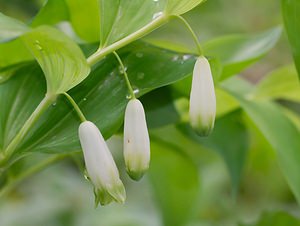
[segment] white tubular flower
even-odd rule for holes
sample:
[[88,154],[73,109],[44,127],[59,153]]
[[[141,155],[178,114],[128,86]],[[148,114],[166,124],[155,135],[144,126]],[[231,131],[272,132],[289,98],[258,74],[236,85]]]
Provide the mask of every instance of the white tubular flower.
[[100,202],[102,206],[108,204],[112,201],[115,201],[119,203],[124,203],[126,198],[126,194],[125,189],[122,182],[119,177],[119,173],[115,163],[112,156],[102,135],[96,125],[88,121],[86,121],[80,124],[79,131],[79,136],[84,156],[85,163],[88,174],[91,180],[95,187],[96,205]]
[[142,103],[137,99],[133,99],[128,102],[125,113],[124,130],[124,157],[128,175],[133,179],[137,180],[141,179],[147,169],[148,171],[150,160],[150,144],[148,131],[146,122],[144,109]]
[[213,129],[214,125],[215,118],[216,112],[216,99],[213,79],[211,71],[209,62],[205,57],[201,56],[197,60],[195,64],[193,72],[192,85],[190,96],[190,108],[189,112],[191,125],[200,136],[206,136],[210,134]]

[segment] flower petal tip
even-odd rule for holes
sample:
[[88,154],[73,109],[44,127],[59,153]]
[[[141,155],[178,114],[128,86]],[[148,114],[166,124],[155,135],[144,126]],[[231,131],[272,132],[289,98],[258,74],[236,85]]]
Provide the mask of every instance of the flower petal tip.
[[127,173],[131,179],[137,181],[141,180],[147,170],[140,171],[142,170],[135,171],[131,170],[127,170]]

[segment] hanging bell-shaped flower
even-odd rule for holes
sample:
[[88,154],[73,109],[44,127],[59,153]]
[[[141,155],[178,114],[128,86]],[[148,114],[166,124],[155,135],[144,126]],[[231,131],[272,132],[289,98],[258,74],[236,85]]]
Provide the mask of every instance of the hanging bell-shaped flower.
[[206,136],[210,134],[213,129],[214,125],[215,118],[216,112],[216,99],[212,74],[209,62],[205,57],[201,56],[197,60],[195,64],[193,72],[192,85],[190,96],[190,108],[189,112],[191,125],[200,136]]
[[100,202],[102,206],[111,203],[109,202],[115,201],[119,203],[124,203],[126,198],[126,194],[125,189],[122,182],[119,177],[119,173],[116,165],[104,139],[101,133],[94,123],[86,121],[80,124],[79,131],[79,136],[84,156],[85,163],[88,175],[90,179],[94,185],[95,189],[96,200],[96,206]]
[[142,103],[137,99],[133,99],[128,102],[125,113],[124,128],[124,157],[128,175],[135,180],[139,180],[144,174],[148,169],[150,161],[150,144],[148,131],[146,122],[144,109]]

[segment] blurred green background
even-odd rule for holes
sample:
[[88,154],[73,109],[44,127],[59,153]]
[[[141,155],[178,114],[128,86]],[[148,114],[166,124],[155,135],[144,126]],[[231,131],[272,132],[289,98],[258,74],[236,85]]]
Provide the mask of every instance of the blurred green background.
[[[152,163],[150,171],[139,183],[130,180],[124,171],[121,171],[121,177],[125,184],[128,196],[125,205],[112,204],[106,207],[93,208],[94,204],[92,188],[89,182],[85,180],[75,161],[71,160],[65,160],[52,166],[24,182],[6,196],[1,198],[0,205],[0,226],[7,226],[114,226],[174,226],[178,225],[197,226],[245,226],[264,225],[277,226],[300,225],[299,216],[299,208],[279,169],[274,152],[262,135],[247,117],[239,112],[234,112],[231,117],[218,121],[219,125],[226,125],[228,129],[237,130],[240,140],[246,139],[247,144],[243,150],[243,146],[233,137],[230,145],[231,149],[241,153],[246,152],[245,156],[241,154],[240,163],[243,169],[240,184],[237,189],[232,188],[230,175],[220,152],[212,150],[209,145],[204,146],[183,136],[179,129],[172,125],[151,129],[152,153],[159,160]],[[256,33],[277,26],[282,23],[279,1],[269,0],[262,1],[258,0],[209,0],[184,16],[189,22],[198,35],[201,42],[224,35],[243,33]],[[284,34],[279,43],[265,58],[242,73],[245,78],[254,83],[260,79],[269,72],[292,61],[286,36]],[[0,11],[8,15],[27,22],[37,13],[44,1],[26,0],[0,0]],[[193,45],[190,36],[182,25],[175,20],[163,27],[149,37],[159,36],[179,40],[188,45]],[[122,137],[117,135],[108,141],[120,168],[123,163],[122,156]],[[220,126],[219,133],[226,138],[224,127]],[[194,161],[186,160],[187,156],[192,157]],[[196,202],[186,204],[191,198]],[[165,196],[169,197],[168,201],[163,201]],[[149,110],[147,116],[153,113]],[[28,164],[34,164],[31,159]],[[171,176],[177,174],[176,179]],[[181,217],[181,213],[188,213]],[[242,126],[241,121],[245,122]]]

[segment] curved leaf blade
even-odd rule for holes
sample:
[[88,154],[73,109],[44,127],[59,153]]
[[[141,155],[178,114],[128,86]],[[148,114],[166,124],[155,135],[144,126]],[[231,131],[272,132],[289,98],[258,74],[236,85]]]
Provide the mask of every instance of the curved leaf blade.
[[205,1],[203,0],[191,0],[187,1],[177,0],[168,0],[167,3],[166,11],[168,14],[175,15],[180,15],[185,13],[191,10],[197,6],[201,3]]
[[163,15],[163,13],[166,2],[165,0],[159,1],[148,0],[140,1],[122,0],[112,1],[100,0],[100,7],[101,39],[101,47],[107,46],[129,35],[142,28],[154,20]]
[[100,47],[103,48],[116,42],[138,31],[150,26],[156,21],[156,26],[151,27],[150,31],[155,29],[167,22],[167,21],[171,15],[180,15],[190,10],[200,4],[203,0],[155,0],[132,1],[130,0],[122,0],[112,1],[100,0],[100,25],[101,30]]
[[250,36],[244,35],[237,35],[221,37],[208,42],[203,46],[205,55],[214,57],[220,60],[221,65],[223,66],[223,70],[221,80],[229,77],[236,74],[258,60],[271,50],[277,42],[281,35],[281,28],[275,28],[255,35]]
[[0,44],[0,68],[3,68],[7,66],[31,60],[33,60],[33,57],[24,44],[20,39],[16,39],[14,40],[9,42],[3,43]]
[[295,69],[294,65],[290,65],[277,69],[268,75],[263,78],[255,88],[253,95],[257,99],[284,99],[293,101],[300,102],[300,85],[296,69]]
[[300,161],[300,133],[297,128],[281,110],[276,104],[269,101],[256,102],[252,102],[244,99],[234,94],[237,100],[240,102],[241,106],[244,110],[249,116],[264,135],[276,152],[278,157],[278,161],[282,171],[288,183],[299,204],[300,202],[300,179],[299,175],[300,167],[299,163]]
[[22,39],[25,43],[40,65],[44,72],[47,83],[47,93],[54,94],[59,94],[69,90],[80,83],[88,76],[90,69],[81,50],[71,39],[61,32],[51,27],[45,26],[41,26],[25,34]]

